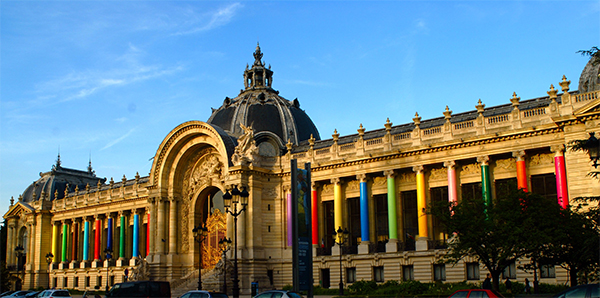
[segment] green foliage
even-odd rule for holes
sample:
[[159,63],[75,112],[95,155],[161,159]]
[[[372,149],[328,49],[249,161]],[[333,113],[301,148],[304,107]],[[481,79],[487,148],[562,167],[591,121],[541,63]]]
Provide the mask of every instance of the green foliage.
[[10,290],[10,286],[9,277],[10,277],[9,272],[6,266],[5,262],[0,262],[0,293]]
[[582,54],[582,56],[589,56],[592,61],[592,65],[596,65],[600,63],[600,50],[597,46],[593,46],[590,50],[581,50],[576,52]]
[[365,295],[372,292],[377,288],[377,284],[376,282],[372,280],[368,281],[361,280],[354,283],[348,287],[349,293],[353,295]]

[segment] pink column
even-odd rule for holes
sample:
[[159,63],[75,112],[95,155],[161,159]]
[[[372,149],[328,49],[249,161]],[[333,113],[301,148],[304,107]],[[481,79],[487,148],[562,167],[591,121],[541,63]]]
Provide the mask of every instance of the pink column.
[[448,201],[454,203],[452,204],[456,204],[457,200],[457,186],[456,177],[455,162],[453,161],[447,161],[443,163],[446,168],[447,166],[448,186]]
[[563,153],[565,149],[564,145],[556,145],[551,147],[551,151],[555,153],[554,161],[555,163],[555,168],[556,184],[557,190],[558,204],[564,209],[569,206],[568,197],[567,179],[566,176],[565,161]]
[[312,243],[313,245],[317,245],[319,244],[318,239],[319,241],[318,228],[318,203],[317,192],[313,183],[311,193],[312,197],[311,204],[311,215],[312,223],[311,221],[312,235]]
[[289,190],[287,194],[287,230],[288,234],[287,237],[287,243],[288,247],[293,245],[292,233],[293,235],[292,228],[292,199],[291,190]]

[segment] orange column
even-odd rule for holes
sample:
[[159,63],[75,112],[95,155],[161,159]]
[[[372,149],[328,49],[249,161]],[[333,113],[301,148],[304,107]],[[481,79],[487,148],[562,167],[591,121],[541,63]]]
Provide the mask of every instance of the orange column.
[[526,192],[528,191],[527,174],[526,170],[525,157],[525,152],[522,150],[518,151],[513,152],[513,157],[517,158],[516,159],[517,177],[517,184],[519,189],[521,189]]

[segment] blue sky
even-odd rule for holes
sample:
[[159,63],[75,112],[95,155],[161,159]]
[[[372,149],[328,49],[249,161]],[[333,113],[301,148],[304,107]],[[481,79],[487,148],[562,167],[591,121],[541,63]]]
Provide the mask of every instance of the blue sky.
[[513,91],[524,100],[542,96],[565,75],[572,81],[571,89],[577,89],[579,76],[588,59],[575,52],[600,45],[600,1],[245,1],[239,2],[205,1],[2,1],[0,10],[0,214],[7,210],[11,196],[17,197],[55,163],[59,148],[63,166],[85,170],[90,156],[97,176],[118,179],[149,174],[152,158],[164,137],[179,124],[191,120],[207,121],[212,107],[218,108],[226,96],[235,97],[243,86],[243,72],[247,63],[253,63],[252,53],[258,40],[264,55],[263,59],[274,71],[273,87],[289,100],[296,98],[317,126],[323,139],[331,138],[334,128],[342,135],[354,134],[361,123],[368,130],[382,128],[387,118],[395,124],[410,123],[416,111],[425,119],[441,117],[446,105],[455,113],[473,110],[479,98],[487,107],[508,103]]

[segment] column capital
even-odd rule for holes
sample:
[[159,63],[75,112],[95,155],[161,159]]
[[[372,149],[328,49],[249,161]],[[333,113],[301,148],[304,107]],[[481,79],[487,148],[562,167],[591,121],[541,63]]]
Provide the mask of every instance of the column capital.
[[361,174],[357,174],[356,177],[356,179],[360,182],[366,182],[367,178],[366,174],[362,173]]
[[286,193],[291,191],[291,185],[284,185],[283,188],[284,192],[286,192]]
[[172,203],[175,202],[179,201],[178,200],[178,197],[174,196],[169,196],[168,201]]
[[336,178],[331,178],[330,180],[331,184],[340,184],[341,182],[339,177],[334,177]]
[[512,154],[513,157],[516,158],[517,161],[524,161],[525,159],[526,154],[524,150],[516,150],[518,151],[513,151]]
[[482,165],[489,165],[489,156],[485,155],[486,156],[481,156],[477,157],[477,162],[481,164]]
[[456,162],[452,160],[450,161],[445,161],[443,165],[444,165],[444,167],[450,168],[454,168],[456,166]]
[[320,184],[315,181],[311,181],[311,190],[316,190],[318,187],[319,185]]
[[383,172],[386,177],[387,178],[389,179],[394,177],[395,175],[394,170],[384,170]]
[[416,165],[418,166],[413,166],[412,170],[414,170],[412,171],[418,174],[424,171],[424,166],[422,165]]
[[550,149],[551,149],[551,152],[555,153],[555,157],[558,156],[562,156],[562,155],[565,150],[565,145],[563,144],[559,144],[557,145],[552,145]]

